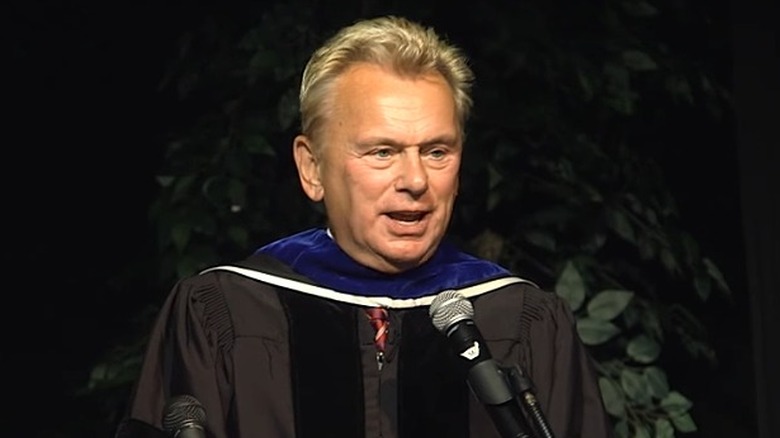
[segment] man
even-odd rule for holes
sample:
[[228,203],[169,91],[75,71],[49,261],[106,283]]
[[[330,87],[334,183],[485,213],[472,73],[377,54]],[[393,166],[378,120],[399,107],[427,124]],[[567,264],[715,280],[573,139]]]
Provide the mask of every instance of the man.
[[562,299],[512,275],[500,266],[460,252],[444,239],[457,194],[465,124],[471,104],[468,92],[473,77],[464,57],[431,30],[395,16],[362,21],[340,31],[312,56],[304,71],[300,95],[302,134],[293,140],[293,152],[303,190],[311,200],[325,203],[327,228],[307,230],[264,246],[248,259],[234,265],[218,266],[179,282],[169,296],[155,325],[128,415],[117,436],[153,436],[162,429],[167,400],[182,393],[194,396],[206,411],[205,429],[209,437],[499,437],[489,413],[467,386],[465,374],[445,336],[433,326],[428,311],[433,299],[444,290],[456,290],[473,302],[474,318],[496,361],[507,366],[518,365],[534,383],[539,402],[555,437],[598,437],[610,435],[591,362],[574,329],[572,316]]

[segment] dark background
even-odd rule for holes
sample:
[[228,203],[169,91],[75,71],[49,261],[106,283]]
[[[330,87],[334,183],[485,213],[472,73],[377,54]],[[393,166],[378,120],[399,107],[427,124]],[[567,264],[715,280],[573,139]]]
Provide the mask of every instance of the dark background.
[[[162,297],[140,284],[113,282],[120,273],[154,258],[153,230],[145,215],[155,192],[153,177],[159,166],[166,128],[182,109],[166,95],[156,91],[167,61],[175,54],[175,38],[204,11],[172,3],[14,1],[5,17],[9,46],[5,51],[5,142],[3,156],[3,243],[5,345],[2,349],[7,407],[0,415],[3,431],[19,430],[22,436],[68,436],[74,425],[94,417],[99,410],[94,401],[71,396],[86,382],[90,367],[116,337],[130,332],[130,318],[146,303]],[[691,373],[690,388],[700,395],[692,411],[703,436],[756,436],[754,372],[740,182],[739,153],[736,123],[704,127],[694,120],[681,121],[679,134],[691,147],[668,150],[659,156],[680,206],[683,222],[724,272],[737,297],[732,304],[712,304],[706,322],[721,361],[717,370],[681,366]],[[738,50],[748,50],[726,34],[723,63],[730,67]],[[762,21],[761,10],[743,4],[739,6],[752,19]],[[776,33],[764,34],[766,47],[777,49]],[[776,95],[777,79],[765,84]]]

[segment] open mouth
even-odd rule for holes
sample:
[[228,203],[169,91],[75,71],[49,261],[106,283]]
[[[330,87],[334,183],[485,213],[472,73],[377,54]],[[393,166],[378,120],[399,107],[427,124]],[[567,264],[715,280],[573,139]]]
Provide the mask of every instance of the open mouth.
[[387,214],[387,216],[396,221],[412,223],[417,222],[421,220],[425,217],[426,213],[424,212],[392,212]]

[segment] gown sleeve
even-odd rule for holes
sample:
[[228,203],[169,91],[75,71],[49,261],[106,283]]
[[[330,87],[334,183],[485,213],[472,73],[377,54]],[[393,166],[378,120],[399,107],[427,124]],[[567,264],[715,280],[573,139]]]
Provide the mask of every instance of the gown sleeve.
[[598,384],[598,378],[593,361],[577,333],[574,316],[566,302],[553,293],[547,293],[531,294],[527,302],[528,313],[535,321],[528,325],[529,350],[526,355],[530,362],[528,371],[536,388],[536,394],[556,438],[600,438],[612,436],[612,427],[605,411]]
[[209,276],[199,276],[179,282],[171,291],[162,306],[149,336],[140,372],[131,395],[126,414],[117,429],[116,438],[168,437],[161,426],[166,402],[173,396],[187,394],[195,397],[204,407],[206,414],[206,427],[209,438],[225,438],[229,435],[225,426],[230,404],[230,350],[234,338],[228,308],[223,295]]

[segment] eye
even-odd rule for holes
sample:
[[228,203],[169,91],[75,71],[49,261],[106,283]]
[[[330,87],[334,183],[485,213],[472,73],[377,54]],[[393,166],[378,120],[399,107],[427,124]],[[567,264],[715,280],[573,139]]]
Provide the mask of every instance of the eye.
[[387,147],[383,148],[377,148],[372,154],[378,158],[388,158],[392,156],[393,150],[390,148]]
[[428,153],[429,156],[434,159],[437,160],[443,159],[447,154],[448,150],[441,148],[432,148]]

